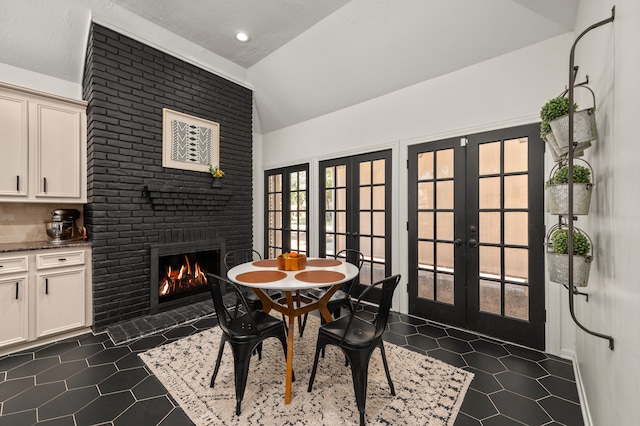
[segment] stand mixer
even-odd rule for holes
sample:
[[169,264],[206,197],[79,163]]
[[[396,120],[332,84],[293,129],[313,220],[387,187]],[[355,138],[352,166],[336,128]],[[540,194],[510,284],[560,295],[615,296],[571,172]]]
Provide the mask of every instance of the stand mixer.
[[62,241],[82,238],[82,234],[76,225],[76,221],[80,216],[80,211],[73,209],[58,209],[51,212],[51,221],[46,221],[46,232],[52,243],[61,243]]

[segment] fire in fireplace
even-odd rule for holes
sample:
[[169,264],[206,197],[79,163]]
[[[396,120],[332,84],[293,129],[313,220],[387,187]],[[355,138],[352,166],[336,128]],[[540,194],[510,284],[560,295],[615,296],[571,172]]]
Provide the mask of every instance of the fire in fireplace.
[[151,247],[151,281],[150,285],[151,297],[151,314],[179,304],[188,304],[208,297],[208,285],[205,274],[210,273],[219,274],[221,253],[223,249],[218,241],[165,244]]
[[[161,259],[161,264],[164,263],[161,267],[165,271],[160,273],[161,279],[159,285],[159,296],[160,298],[194,290],[206,285],[207,281],[204,273],[194,254],[185,254],[183,260],[179,266],[173,266],[177,263],[172,260],[169,261]],[[170,258],[177,257],[181,256],[171,256]]]

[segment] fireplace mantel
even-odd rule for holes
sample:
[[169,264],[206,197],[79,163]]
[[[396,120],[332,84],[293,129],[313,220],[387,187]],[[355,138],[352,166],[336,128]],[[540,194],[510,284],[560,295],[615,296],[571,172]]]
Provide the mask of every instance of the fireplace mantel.
[[154,210],[170,210],[175,209],[179,206],[186,206],[187,209],[198,210],[222,210],[233,194],[231,190],[216,187],[204,188],[197,188],[185,186],[176,186],[161,184],[150,184],[144,186],[143,190],[146,197],[150,199]]

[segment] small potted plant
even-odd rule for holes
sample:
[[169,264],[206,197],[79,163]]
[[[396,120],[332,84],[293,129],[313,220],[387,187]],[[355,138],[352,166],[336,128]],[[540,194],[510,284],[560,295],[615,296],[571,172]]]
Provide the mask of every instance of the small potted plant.
[[[563,150],[559,145],[553,132],[550,123],[551,121],[569,114],[569,101],[567,97],[563,96],[559,96],[549,100],[541,109],[540,114],[541,121],[540,130],[540,135],[543,140],[549,144],[553,158],[556,162],[568,154],[568,148]],[[577,110],[578,105],[574,103],[574,110]]]
[[[551,281],[564,285],[568,285],[568,261],[569,263],[568,246],[569,232],[567,228],[556,226],[551,232],[548,244],[550,249],[547,254],[549,277]],[[591,241],[587,234],[578,228],[574,228],[573,235],[573,284],[577,287],[583,287],[587,286],[591,262],[593,258],[591,254]]]
[[[557,163],[551,171],[551,176],[545,189],[547,196],[547,203],[550,214],[559,215],[568,215],[569,171],[568,163],[564,163]],[[580,159],[576,160],[583,162],[586,166],[574,164],[573,169],[573,215],[587,215],[589,211],[592,191],[593,186],[591,169],[588,163]]]
[[217,166],[212,166],[214,165],[210,164],[209,169],[209,171],[213,179],[212,186],[212,187],[216,188],[221,187],[222,183],[221,179],[225,174],[225,172]]

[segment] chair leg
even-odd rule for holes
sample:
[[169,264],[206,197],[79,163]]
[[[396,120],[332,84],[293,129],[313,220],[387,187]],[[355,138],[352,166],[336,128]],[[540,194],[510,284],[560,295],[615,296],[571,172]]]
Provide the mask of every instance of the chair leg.
[[241,403],[245,392],[248,375],[249,365],[251,357],[251,351],[249,346],[238,346],[236,347],[232,346],[234,355],[234,372],[236,396],[236,415],[240,415],[241,411]]
[[370,355],[371,355],[370,351],[345,351],[350,361],[354,388],[358,410],[360,414],[360,424],[364,425],[365,420],[366,392],[368,376],[368,370]]
[[308,317],[308,313],[306,313],[303,318],[300,326],[299,333],[300,337],[303,337],[303,334],[306,327]]
[[324,347],[326,343],[319,337],[317,342],[312,371],[309,382],[308,387],[308,392],[311,392],[315,378],[316,373],[319,359],[319,357],[321,350],[324,350]]
[[215,380],[219,371],[220,366],[226,340],[226,339],[223,333],[220,343],[220,345],[215,366],[213,374],[211,379],[210,386],[212,389],[214,386]]
[[386,352],[385,354],[384,346],[382,341],[380,341],[380,345],[379,346],[381,351],[383,363],[388,382],[388,383],[390,387],[391,393],[394,397],[396,395],[394,386],[392,382],[386,357]]

